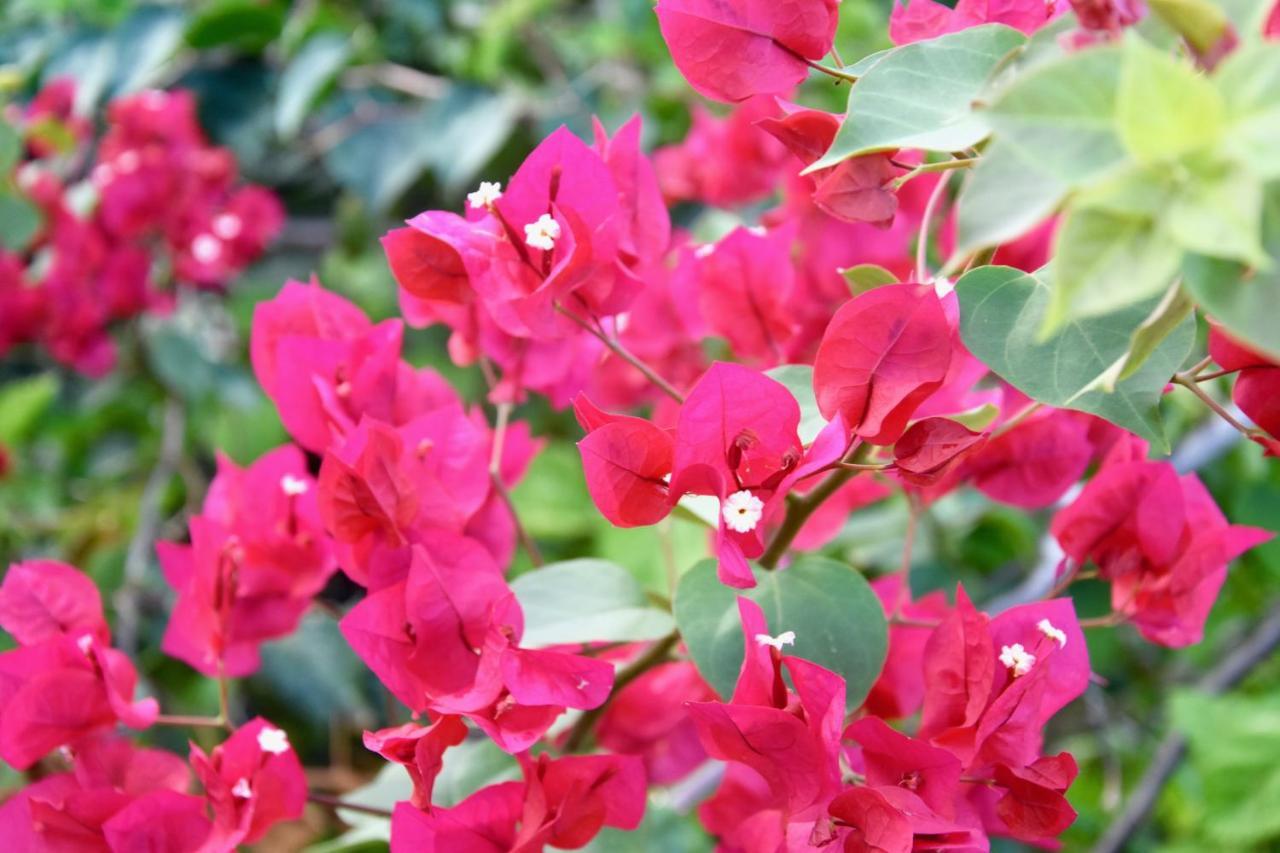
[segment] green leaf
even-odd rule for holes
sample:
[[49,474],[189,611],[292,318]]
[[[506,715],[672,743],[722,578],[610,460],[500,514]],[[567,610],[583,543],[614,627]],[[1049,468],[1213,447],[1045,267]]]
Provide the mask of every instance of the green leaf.
[[503,751],[489,737],[470,737],[462,743],[451,748],[445,753],[442,770],[436,779],[432,795],[433,805],[452,807],[481,788],[497,783],[519,779],[521,775],[519,766],[513,756]]
[[898,278],[895,274],[881,266],[874,264],[861,264],[839,271],[849,286],[851,293],[855,296],[884,285],[898,283]]
[[1041,318],[1040,338],[1046,339],[1074,320],[1113,312],[1149,298],[1163,291],[1169,284],[1181,261],[1181,251],[1151,217],[1119,213],[1101,208],[1086,207],[1069,210],[1055,240],[1054,288],[1050,304]]
[[1167,453],[1169,447],[1157,406],[1165,385],[1186,359],[1195,338],[1194,317],[1187,317],[1157,346],[1135,374],[1117,384],[1112,394],[1100,389],[1108,370],[1129,350],[1133,333],[1153,311],[1154,299],[1109,314],[1066,323],[1051,339],[1041,342],[1036,335],[1050,300],[1050,285],[1040,278],[1009,267],[991,266],[975,269],[961,278],[956,288],[961,307],[961,338],[972,353],[1000,376],[1027,395],[1048,405],[1093,413],[1146,438]]
[[1275,319],[1280,316],[1280,183],[1270,186],[1265,197],[1262,221],[1263,243],[1271,259],[1270,267],[1264,271],[1250,270],[1243,264],[1206,255],[1190,254],[1183,260],[1183,284],[1205,311],[1230,331],[1233,336],[1280,361],[1280,324]]
[[1224,129],[1225,105],[1222,96],[1212,82],[1185,63],[1151,46],[1133,33],[1124,43],[1122,68],[1117,99],[1117,115],[1121,137],[1128,149],[1140,163],[1151,164],[1175,160],[1198,149],[1207,148],[1218,139]]
[[40,209],[24,196],[12,190],[0,188],[0,244],[10,251],[21,251],[27,247],[40,229],[42,220]]
[[0,117],[0,174],[8,175],[17,164],[22,155],[23,143],[19,134],[8,122]]
[[1000,245],[1023,235],[1049,216],[1069,191],[1069,184],[1042,168],[1037,158],[998,137],[991,144],[965,182],[957,202],[957,252],[964,255],[986,247]]
[[1280,84],[1280,43],[1243,46],[1226,58],[1212,79],[1225,99],[1227,129],[1224,135],[1223,148],[1241,164],[1258,177],[1264,179],[1280,178],[1280,146],[1275,143],[1280,137]]
[[813,368],[809,365],[783,365],[766,371],[766,375],[786,386],[795,398],[800,407],[801,415],[798,434],[803,444],[809,444],[828,423],[819,410],[813,387]]
[[1007,56],[1027,40],[1021,33],[1002,25],[990,24],[899,47],[867,69],[850,93],[847,114],[829,151],[805,171],[812,172],[868,152],[910,148],[947,152],[958,151],[978,143],[988,134],[987,126],[973,114],[973,103],[994,71]]
[[1261,849],[1254,846],[1280,837],[1280,811],[1274,807],[1280,800],[1280,704],[1274,696],[1247,697],[1238,695],[1213,697],[1188,690],[1180,690],[1173,695],[1170,706],[1173,725],[1188,737],[1191,763],[1202,779],[1200,788],[1206,800],[1206,818],[1203,830],[1208,837],[1229,849]]
[[264,3],[257,0],[219,0],[202,8],[188,28],[186,34],[187,43],[198,50],[222,46],[230,46],[249,53],[261,52],[269,44],[280,36],[286,18],[283,6],[270,2]]
[[54,401],[59,388],[57,374],[45,373],[23,379],[8,381],[0,389],[0,443],[11,447],[23,441],[30,433],[39,419]]
[[679,851],[683,853],[711,853],[715,846],[713,840],[699,823],[696,813],[680,813],[665,803],[671,799],[660,792],[651,793],[645,810],[644,819],[636,829],[630,831],[607,827],[597,834],[582,850],[586,853],[651,853],[655,851]]
[[346,36],[335,33],[319,33],[308,40],[288,64],[281,76],[274,120],[277,134],[283,138],[292,138],[301,126],[308,110],[320,92],[346,64],[351,52],[351,44]]
[[876,51],[851,64],[841,68],[842,72],[849,75],[860,78],[864,75],[875,65],[894,52],[893,47]]
[[1200,53],[1209,53],[1226,34],[1229,23],[1227,16],[1219,6],[1209,0],[1150,0],[1150,7],[1169,27],[1179,34]]
[[860,573],[848,565],[822,557],[802,556],[787,569],[771,571],[756,570],[757,586],[749,590],[734,590],[718,582],[715,560],[702,561],[682,578],[674,601],[677,625],[699,672],[723,698],[732,694],[744,655],[744,639],[736,600],[741,594],[757,602],[764,611],[771,634],[795,631],[795,645],[786,651],[834,671],[846,679],[848,709],[859,707],[883,667],[887,643],[886,619],[878,599]]
[[590,534],[593,528],[593,519],[598,516],[585,484],[580,457],[574,446],[555,442],[534,458],[526,475],[512,491],[513,502],[518,515],[529,534],[538,539],[569,539]]
[[1254,175],[1241,168],[1231,168],[1218,174],[1193,173],[1190,178],[1181,183],[1166,213],[1170,235],[1186,250],[1240,261],[1261,267],[1270,266],[1270,260],[1259,243],[1263,200],[1263,187]]
[[1116,381],[1127,379],[1135,374],[1163,341],[1179,327],[1187,317],[1193,314],[1195,305],[1179,284],[1174,284],[1151,313],[1133,333],[1128,351],[1120,358],[1110,373],[1111,377],[1105,385],[1107,391],[1114,391]]
[[111,93],[116,96],[136,91],[154,83],[181,45],[186,24],[186,15],[181,9],[146,6],[139,8],[111,32],[111,49],[114,59],[115,74],[111,86]]
[[672,632],[675,626],[672,616],[649,602],[641,586],[626,569],[607,561],[595,559],[578,559],[547,565],[519,576],[510,585],[523,609],[525,626],[522,643],[530,647],[593,642],[629,642],[658,639]]
[[1114,169],[1128,158],[1116,129],[1117,94],[1120,80],[1121,55],[1116,47],[1095,47],[1047,62],[1018,77],[995,95],[991,107],[981,114],[996,132],[994,146],[1007,147],[1021,155],[1021,162],[1036,163],[1036,171],[1055,178],[1069,186],[1076,186]]

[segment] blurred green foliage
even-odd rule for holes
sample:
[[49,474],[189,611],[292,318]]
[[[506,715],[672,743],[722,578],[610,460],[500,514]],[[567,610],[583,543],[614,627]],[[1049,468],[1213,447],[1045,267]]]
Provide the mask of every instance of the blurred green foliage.
[[[560,123],[587,134],[594,114],[612,128],[639,110],[651,145],[680,139],[695,98],[669,60],[648,0],[378,0],[374,2],[221,0],[145,5],[129,0],[7,0],[0,35],[0,93],[18,101],[59,75],[77,78],[82,108],[92,114],[114,95],[149,86],[192,88],[211,138],[234,150],[247,177],[275,188],[291,216],[280,245],[221,298],[185,299],[173,315],[120,329],[121,365],[111,376],[95,382],[54,368],[30,351],[14,353],[0,365],[0,442],[12,455],[12,471],[0,481],[0,564],[40,554],[83,567],[102,586],[109,609],[121,594],[138,597],[138,663],[147,685],[173,713],[205,713],[216,704],[213,684],[157,652],[170,598],[148,547],[140,586],[122,585],[142,494],[161,458],[167,399],[181,406],[182,453],[161,475],[158,536],[181,539],[213,472],[215,449],[244,464],[286,438],[277,416],[253,379],[245,352],[253,308],[290,277],[317,276],[379,318],[396,314],[395,290],[376,239],[393,223],[428,207],[456,208],[478,177],[506,177],[540,138]],[[1049,744],[1073,750],[1083,770],[1070,796],[1081,817],[1066,837],[1067,850],[1083,849],[1106,828],[1163,734],[1175,724],[1191,738],[1191,759],[1166,788],[1157,813],[1132,843],[1132,850],[1269,849],[1280,840],[1277,705],[1267,696],[1280,687],[1280,661],[1260,666],[1237,692],[1217,700],[1174,690],[1220,659],[1275,600],[1280,586],[1280,542],[1273,542],[1239,561],[1212,616],[1204,644],[1177,654],[1148,645],[1127,629],[1090,632],[1093,669],[1107,679],[1057,719]],[[378,764],[359,745],[360,730],[396,720],[375,678],[356,661],[329,617],[316,612],[293,638],[265,648],[263,670],[237,687],[235,702],[285,725],[307,761],[346,787],[370,778]],[[616,530],[594,511],[582,480],[572,418],[534,400],[519,412],[549,444],[513,497],[526,526],[551,560],[596,556],[627,567],[656,602],[669,601],[677,578],[707,552],[707,530],[691,515],[678,515],[652,529]],[[1048,514],[1015,512],[967,492],[940,501],[923,518],[914,557],[916,593],[964,584],[979,603],[1015,587],[1040,557]],[[1199,471],[1232,521],[1280,530],[1280,466],[1265,464],[1258,447],[1237,444]],[[907,517],[905,502],[891,500],[857,513],[827,550],[875,575],[898,567]],[[703,850],[708,843],[659,791],[640,834],[602,833],[592,850]],[[885,0],[844,0],[838,45],[849,62],[885,45]],[[451,799],[512,771],[504,756],[475,756],[469,743],[437,785]],[[446,362],[441,329],[409,333],[407,357],[442,370],[470,399],[480,400],[483,380]],[[1175,393],[1167,409],[1175,446],[1203,415],[1185,394]],[[350,816],[353,831],[322,849],[378,849],[383,830]],[[804,101],[839,111],[843,94],[825,81],[814,81]],[[1083,583],[1076,602],[1085,615],[1106,611],[1104,589]],[[359,802],[386,804],[404,793],[381,777]],[[341,610],[356,590],[337,579],[323,596],[327,606]],[[182,750],[184,733],[166,729],[145,736]],[[715,216],[701,219],[701,230],[723,228]],[[5,770],[0,788],[19,782]],[[529,568],[522,554],[513,573]]]

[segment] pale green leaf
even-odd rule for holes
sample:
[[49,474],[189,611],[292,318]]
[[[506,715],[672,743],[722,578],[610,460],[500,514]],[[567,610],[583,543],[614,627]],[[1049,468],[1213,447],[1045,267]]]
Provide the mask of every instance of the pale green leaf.
[[1022,236],[1050,215],[1069,191],[1069,185],[1058,177],[1042,169],[1037,158],[1027,155],[1024,150],[997,138],[990,145],[963,185],[957,204],[957,252],[964,255],[985,247],[999,245]]
[[1270,354],[1274,360],[1280,361],[1280,296],[1280,185],[1272,185],[1265,196],[1262,220],[1263,243],[1272,263],[1266,270],[1251,270],[1243,264],[1206,255],[1190,254],[1184,259],[1183,278],[1185,286],[1207,313],[1230,330],[1231,334],[1258,350]]
[[851,292],[854,296],[883,285],[898,283],[898,278],[895,274],[881,266],[874,264],[860,264],[839,271],[849,286]]
[[553,645],[595,642],[630,642],[658,639],[670,633],[674,627],[672,615],[651,605],[639,584],[625,568],[599,559],[578,559],[548,565],[523,574],[512,582],[511,587],[524,612],[524,632],[521,645],[534,648]]
[[1242,47],[1226,58],[1212,79],[1225,100],[1227,129],[1223,141],[1224,149],[1256,176],[1263,179],[1280,178],[1280,92],[1280,44],[1268,43]]
[[997,144],[1015,149],[1023,161],[1037,163],[1037,170],[1072,187],[1109,171],[1126,161],[1127,155],[1116,129],[1116,105],[1121,63],[1120,51],[1114,47],[1094,47],[1040,65],[999,91],[982,115],[995,131]]
[[1127,379],[1135,374],[1163,341],[1179,327],[1194,311],[1195,305],[1179,284],[1175,284],[1160,301],[1151,313],[1133,333],[1128,351],[1119,359],[1109,379],[1104,383],[1105,390],[1111,392],[1115,390],[1116,382]]
[[1181,249],[1148,217],[1126,215],[1096,208],[1069,210],[1057,235],[1054,254],[1055,278],[1052,299],[1040,321],[1039,335],[1043,341],[1075,319],[1102,315],[1122,309],[1161,293],[1169,284],[1181,261]]
[[909,148],[947,152],[960,151],[981,141],[989,133],[985,124],[974,115],[973,104],[1000,63],[1027,40],[1021,33],[1002,25],[990,24],[899,47],[867,69],[857,84],[851,88],[846,117],[829,151],[806,171],[828,168],[850,157],[876,151]]
[[1220,6],[1210,0],[1149,0],[1150,7],[1157,16],[1201,53],[1208,53],[1215,47],[1226,33],[1230,21]]
[[819,410],[813,388],[813,367],[808,365],[783,365],[765,372],[769,377],[781,383],[792,393],[800,407],[801,417],[798,434],[803,444],[809,444],[828,423]]
[[275,111],[275,129],[280,138],[289,138],[296,134],[316,97],[345,65],[351,52],[350,39],[337,33],[320,33],[310,38],[288,64],[280,78],[280,86]]
[[1186,250],[1244,262],[1259,267],[1269,267],[1271,262],[1261,245],[1261,218],[1263,202],[1263,187],[1252,174],[1238,168],[1219,175],[1195,174],[1181,184],[1166,213],[1166,221],[1171,236]]
[[1138,162],[1151,164],[1172,161],[1192,152],[1212,145],[1222,134],[1225,122],[1225,103],[1216,86],[1187,63],[1157,49],[1131,33],[1125,42],[1117,101],[1117,113],[1121,139]]

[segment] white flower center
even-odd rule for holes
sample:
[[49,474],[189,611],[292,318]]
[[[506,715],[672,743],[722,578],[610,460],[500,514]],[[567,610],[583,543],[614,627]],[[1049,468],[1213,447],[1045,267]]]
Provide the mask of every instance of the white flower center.
[[263,751],[278,755],[287,751],[290,747],[286,733],[282,730],[268,726],[263,728],[258,734],[257,739],[259,746]]
[[467,199],[470,206],[475,209],[486,209],[502,197],[501,183],[484,181],[480,185],[478,189],[468,194]]
[[754,530],[761,519],[765,503],[746,489],[729,495],[724,501],[722,507],[722,515],[727,526],[732,530],[739,533],[746,533]]
[[191,246],[191,252],[196,261],[202,264],[209,264],[218,260],[222,256],[223,244],[215,235],[203,233],[193,239]]
[[1004,666],[1011,669],[1014,677],[1019,677],[1025,675],[1030,671],[1036,660],[1035,656],[1027,652],[1021,644],[1015,644],[1003,646],[999,658],[1000,663]]
[[247,778],[242,777],[236,782],[231,791],[232,795],[238,798],[244,799],[248,799],[252,797],[251,787]]
[[76,641],[78,647],[84,655],[89,655],[93,646],[93,638],[90,634],[86,634],[79,637]]
[[1065,632],[1057,628],[1046,618],[1041,620],[1037,623],[1037,629],[1047,637],[1057,642],[1060,648],[1065,647],[1067,640]]
[[561,235],[561,228],[558,222],[549,214],[544,214],[535,222],[524,226],[526,237],[526,243],[531,247],[547,251],[554,249],[555,242]]
[[796,636],[794,631],[786,631],[774,637],[764,633],[756,634],[754,638],[759,645],[768,645],[780,651],[784,645],[794,645]]
[[289,474],[285,474],[280,481],[280,485],[283,492],[288,496],[293,497],[305,494],[309,488],[307,481]]
[[214,218],[212,225],[213,234],[224,240],[233,240],[241,233],[243,224],[239,216],[229,213],[223,213]]

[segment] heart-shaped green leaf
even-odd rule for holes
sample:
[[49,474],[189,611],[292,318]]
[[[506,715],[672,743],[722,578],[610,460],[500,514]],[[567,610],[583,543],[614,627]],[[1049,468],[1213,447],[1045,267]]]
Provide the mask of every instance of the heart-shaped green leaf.
[[714,560],[703,561],[684,575],[677,590],[674,606],[678,628],[700,673],[723,698],[732,694],[744,656],[744,641],[736,598],[742,594],[760,604],[772,634],[795,631],[795,645],[785,651],[825,667],[846,678],[848,709],[859,707],[883,667],[887,645],[887,627],[882,605],[861,574],[848,565],[821,557],[803,556],[786,569],[772,571],[756,570],[757,586],[749,590],[734,590],[718,582]]

